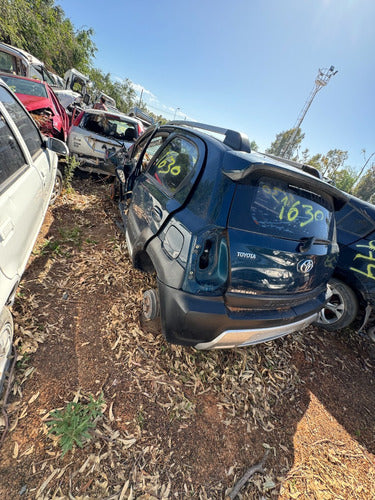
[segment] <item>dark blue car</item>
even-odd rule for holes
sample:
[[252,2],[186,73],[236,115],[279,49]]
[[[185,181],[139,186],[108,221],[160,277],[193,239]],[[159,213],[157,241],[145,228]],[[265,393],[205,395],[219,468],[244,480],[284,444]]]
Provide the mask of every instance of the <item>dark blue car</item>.
[[320,315],[318,324],[324,328],[331,331],[349,326],[361,311],[363,318],[362,328],[367,324],[375,305],[375,206],[352,196],[348,196],[348,202],[336,213],[337,229],[337,236],[340,252],[330,284],[332,295]]
[[160,313],[163,333],[168,341],[203,349],[236,347],[259,343],[299,330],[316,321],[327,297],[327,286],[338,257],[338,246],[336,241],[335,214],[346,202],[346,195],[320,179],[317,171],[307,166],[297,167],[269,156],[251,152],[248,138],[241,133],[196,123],[176,122],[150,128],[130,149],[129,162],[117,171],[121,190],[120,208],[124,223],[127,244],[134,267],[156,273],[158,288],[145,291],[143,309],[146,319],[153,319]]

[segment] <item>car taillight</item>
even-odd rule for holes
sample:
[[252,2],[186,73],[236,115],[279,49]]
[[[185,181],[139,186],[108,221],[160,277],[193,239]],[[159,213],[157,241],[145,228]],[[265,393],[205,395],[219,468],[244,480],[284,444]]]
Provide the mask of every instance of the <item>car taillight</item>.
[[191,293],[205,295],[220,295],[224,293],[227,285],[229,270],[229,266],[228,245],[226,235],[223,231],[217,230],[213,230],[201,234],[194,237],[192,243],[183,286],[183,290]]
[[143,135],[144,129],[144,128],[142,124],[138,123],[137,122],[137,127],[138,135],[139,137],[142,133]]
[[74,120],[73,122],[73,126],[79,126],[80,123],[84,115],[84,114],[83,110]]

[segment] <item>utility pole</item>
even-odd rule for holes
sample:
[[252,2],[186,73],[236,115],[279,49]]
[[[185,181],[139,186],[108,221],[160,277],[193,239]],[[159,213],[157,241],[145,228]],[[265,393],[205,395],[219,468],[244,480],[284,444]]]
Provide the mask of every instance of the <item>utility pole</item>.
[[143,93],[143,89],[142,88],[140,96],[139,101],[138,107],[141,107]]
[[178,111],[180,111],[180,109],[181,108],[177,107],[174,112],[174,115],[173,120],[175,120],[177,112]]
[[317,93],[325,86],[326,86],[332,76],[334,76],[338,72],[333,65],[328,69],[319,69],[318,74],[315,80],[315,84],[313,89],[310,94],[301,111],[293,128],[293,132],[290,137],[288,141],[284,147],[280,152],[280,156],[287,158],[292,150],[296,136],[300,127],[313,100]]

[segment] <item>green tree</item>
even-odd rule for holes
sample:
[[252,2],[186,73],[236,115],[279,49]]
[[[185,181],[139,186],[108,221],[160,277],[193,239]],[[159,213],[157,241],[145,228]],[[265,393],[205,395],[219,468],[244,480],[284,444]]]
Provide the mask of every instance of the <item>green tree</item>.
[[277,156],[281,156],[290,159],[298,160],[298,151],[305,135],[302,132],[300,128],[299,128],[293,140],[293,144],[289,146],[288,145],[296,129],[291,129],[281,132],[277,134],[275,140],[271,145],[266,151],[266,152]]
[[357,175],[355,170],[350,167],[344,167],[346,168],[341,168],[335,172],[332,178],[336,187],[337,187],[343,191],[350,193],[354,184]]
[[363,176],[359,182],[353,190],[353,194],[362,199],[371,203],[375,203],[375,164],[373,164],[369,169]]
[[75,30],[70,20],[66,18],[63,10],[58,6],[54,6],[54,0],[0,0],[0,40],[27,51],[45,63],[48,68],[52,69],[62,76],[68,68],[74,67],[84,72],[90,67],[92,58],[95,54],[96,48],[92,40],[93,33],[92,29]]
[[136,94],[130,80],[126,79],[122,81],[112,81],[110,73],[105,74],[100,70],[96,68],[93,68],[87,73],[96,88],[115,99],[118,109],[126,114],[136,103]]

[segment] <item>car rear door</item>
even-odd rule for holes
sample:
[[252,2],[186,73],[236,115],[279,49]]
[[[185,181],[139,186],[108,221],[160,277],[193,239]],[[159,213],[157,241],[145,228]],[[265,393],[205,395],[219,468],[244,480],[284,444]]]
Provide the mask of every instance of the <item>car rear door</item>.
[[202,167],[205,156],[205,146],[203,141],[196,137],[172,133],[167,135],[161,130],[152,139],[141,158],[142,168],[134,184],[127,220],[127,238],[130,247],[139,249],[144,248],[152,237],[156,235],[170,217],[183,206]]
[[228,234],[230,253],[230,275],[229,292],[234,292],[251,294],[266,298],[270,296],[286,297],[296,294],[311,294],[325,286],[334,268],[338,255],[335,230],[333,202],[332,198],[314,189],[312,180],[303,181],[303,177],[296,176],[291,180],[269,174],[266,172],[255,179],[250,177],[237,185],[228,222]]

